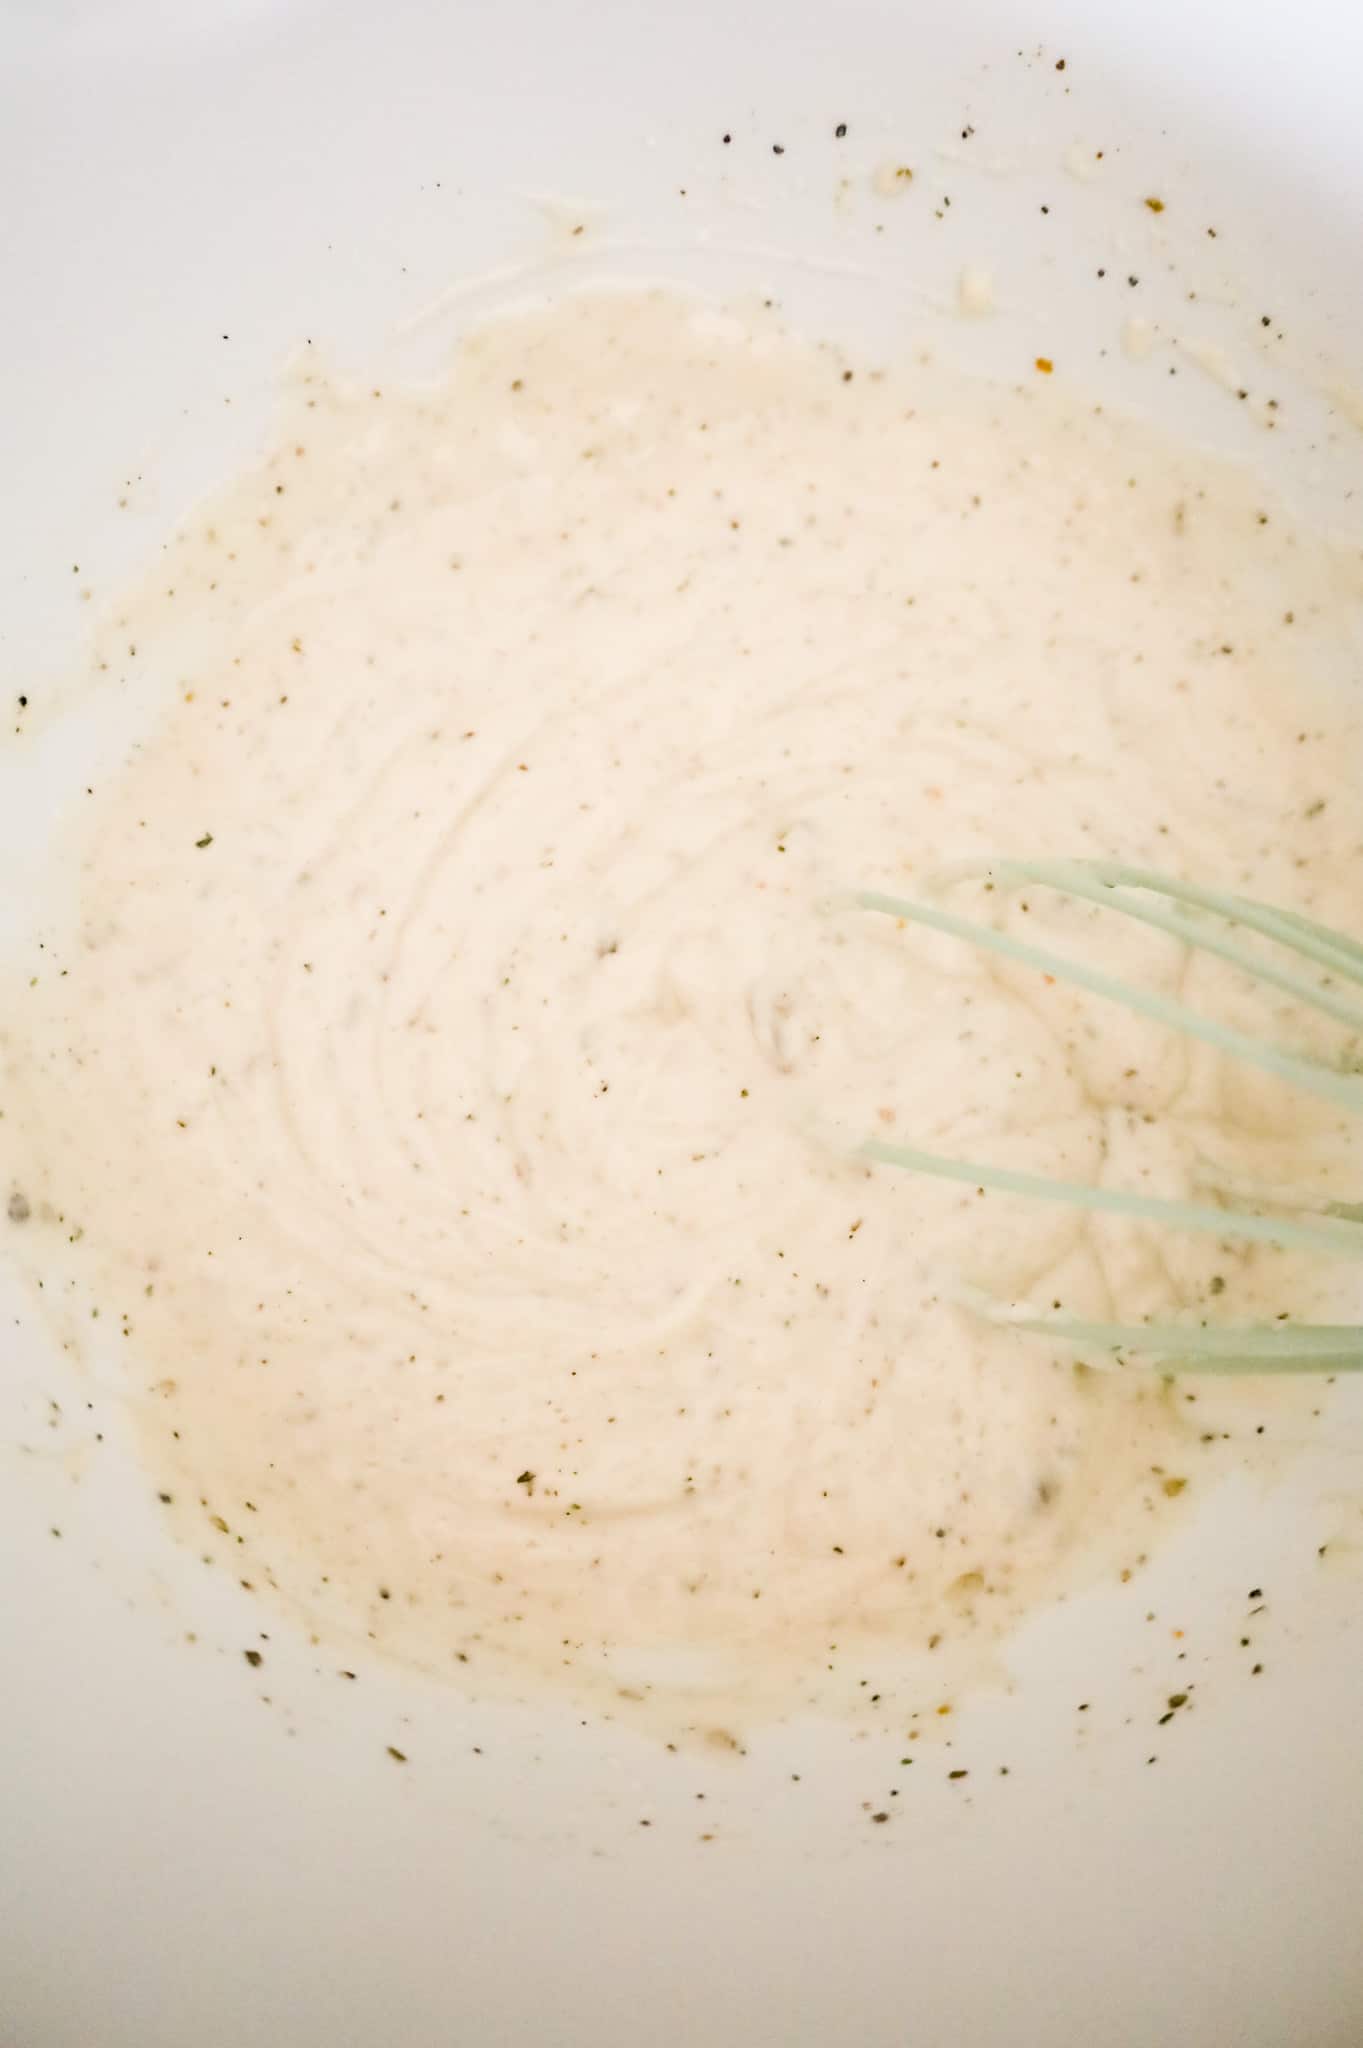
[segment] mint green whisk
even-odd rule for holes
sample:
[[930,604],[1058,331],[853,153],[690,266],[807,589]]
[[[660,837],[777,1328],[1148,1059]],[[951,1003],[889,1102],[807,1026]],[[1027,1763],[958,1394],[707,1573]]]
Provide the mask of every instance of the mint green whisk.
[[[1184,1033],[1363,1117],[1363,1006],[1350,992],[1363,989],[1363,943],[1293,912],[1175,880],[1151,870],[1106,861],[997,859],[954,864],[933,879],[938,888],[976,879],[1002,889],[1030,883],[1119,912],[1225,962],[1341,1025],[1352,1035],[1351,1053],[1335,1063],[1234,1030],[1173,999],[931,903],[864,890],[852,898],[854,906],[935,930],[1068,983]],[[1104,1322],[1014,1308],[976,1290],[963,1290],[961,1298],[988,1320],[1053,1337],[1120,1364],[1128,1353],[1167,1372],[1293,1374],[1363,1370],[1363,1324]],[[1102,1188],[870,1139],[860,1149],[869,1161],[1092,1212],[1163,1224],[1175,1229],[1363,1260],[1363,1204],[1330,1202],[1305,1211],[1310,1220],[1268,1214],[1240,1203],[1191,1203]],[[1290,965],[1247,949],[1240,934],[1250,932],[1269,942]]]

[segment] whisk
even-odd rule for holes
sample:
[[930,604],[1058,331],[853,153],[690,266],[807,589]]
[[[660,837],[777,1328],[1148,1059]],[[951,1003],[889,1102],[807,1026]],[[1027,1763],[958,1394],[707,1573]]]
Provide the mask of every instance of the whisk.
[[[1363,943],[1288,910],[1171,878],[1153,870],[1102,860],[991,859],[954,864],[932,878],[933,896],[969,879],[1006,889],[1028,884],[1110,909],[1207,953],[1345,1027],[1354,1037],[1355,1055],[1335,1063],[1231,1028],[1173,997],[1136,984],[964,916],[935,901],[904,899],[869,890],[852,897],[855,907],[935,930],[1036,970],[1181,1032],[1345,1109],[1363,1111],[1363,1007],[1341,990],[1363,989]],[[961,1289],[960,1298],[985,1318],[1081,1348],[1105,1364],[1151,1363],[1164,1373],[1328,1373],[1363,1370],[1363,1324],[1101,1322],[1005,1304],[976,1289]],[[1363,1204],[1326,1202],[1280,1217],[1240,1203],[1191,1203],[1078,1183],[870,1139],[859,1150],[869,1161],[1056,1204],[1287,1249],[1363,1259]],[[1264,958],[1244,944],[1244,932],[1269,942],[1275,954]]]

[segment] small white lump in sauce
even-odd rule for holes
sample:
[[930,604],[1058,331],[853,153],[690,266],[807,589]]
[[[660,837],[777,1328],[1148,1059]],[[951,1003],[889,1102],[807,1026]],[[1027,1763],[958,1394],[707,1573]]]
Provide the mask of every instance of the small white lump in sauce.
[[[1186,1242],[866,1165],[865,1135],[1173,1196],[1196,1195],[1207,1163],[1274,1186],[1358,1164],[1334,1115],[1156,1028],[954,944],[837,906],[853,885],[910,893],[945,860],[991,853],[1114,856],[1262,895],[1355,929],[1363,882],[1356,642],[1359,558],[1299,530],[1241,474],[1027,378],[1008,390],[924,366],[848,372],[843,357],[658,294],[583,296],[473,333],[438,387],[407,390],[301,376],[273,455],[196,513],[102,630],[96,673],[139,676],[149,713],[119,772],[75,801],[76,895],[3,996],[1,1169],[24,1201],[23,1252],[53,1301],[93,1302],[116,1330],[150,1474],[194,1537],[323,1631],[348,1632],[466,1683],[775,1706],[855,1696],[857,1656],[998,1635],[1085,1570],[1136,1560],[1216,1466],[1181,1392],[1151,1373],[1083,1371],[1064,1347],[985,1324],[958,1305],[959,1283],[1088,1315],[1319,1313],[1332,1285],[1308,1262],[1217,1239]],[[1251,1003],[1161,938],[1037,897],[999,903],[965,901],[1163,989]]]

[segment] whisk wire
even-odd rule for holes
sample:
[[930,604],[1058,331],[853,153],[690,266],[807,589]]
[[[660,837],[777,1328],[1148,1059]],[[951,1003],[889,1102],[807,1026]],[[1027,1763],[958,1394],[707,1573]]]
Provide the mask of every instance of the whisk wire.
[[[938,889],[969,879],[1010,886],[1031,883],[1119,912],[1224,961],[1363,1036],[1363,1013],[1336,992],[1246,950],[1219,927],[1242,927],[1320,968],[1327,977],[1363,988],[1363,944],[1297,913],[1115,862],[995,859],[956,863],[933,878]],[[1294,1325],[1283,1321],[1237,1326],[1172,1322],[1122,1323],[1043,1315],[964,1289],[960,1297],[991,1320],[1076,1345],[1122,1363],[1132,1353],[1166,1371],[1303,1373],[1363,1370],[1363,1326]],[[1334,1064],[1231,1028],[1170,997],[928,902],[866,890],[852,898],[860,908],[944,933],[1162,1023],[1345,1109],[1363,1111],[1363,1075],[1357,1063]],[[914,1172],[1081,1209],[1293,1250],[1363,1256],[1363,1205],[1334,1202],[1306,1207],[1310,1222],[1270,1215],[1235,1204],[1190,1203],[1090,1185],[869,1139],[860,1148],[863,1158]],[[1185,912],[1192,909],[1219,922],[1210,924]],[[1161,898],[1172,910],[1140,899]]]
[[864,890],[854,899],[861,908],[959,937],[984,950],[1018,961],[1184,1033],[1343,1107],[1363,1112],[1363,1075],[1328,1066],[1308,1056],[1273,1045],[1212,1020],[1176,998],[1141,987],[1004,932],[926,903]]
[[1306,920],[1238,898],[1162,879],[1145,870],[1098,862],[1043,862],[1008,860],[989,863],[960,863],[932,878],[934,886],[963,879],[992,879],[1011,884],[1032,881],[1117,912],[1167,933],[1191,948],[1216,955],[1252,978],[1273,986],[1363,1036],[1363,1012],[1327,987],[1306,980],[1239,946],[1215,925],[1199,921],[1178,910],[1163,911],[1139,900],[1138,891],[1193,905],[1246,928],[1312,959],[1328,972],[1363,987],[1363,948]]

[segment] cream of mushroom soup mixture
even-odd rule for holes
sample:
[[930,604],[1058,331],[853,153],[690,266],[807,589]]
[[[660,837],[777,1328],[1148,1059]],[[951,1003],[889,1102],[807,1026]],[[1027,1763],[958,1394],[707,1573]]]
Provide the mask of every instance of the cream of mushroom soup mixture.
[[[854,1707],[869,1645],[886,1660],[990,1642],[1088,1575],[1129,1569],[1253,1443],[1156,1372],[1099,1370],[1052,1340],[990,1325],[961,1304],[962,1287],[1089,1316],[1329,1316],[1344,1284],[1322,1261],[1212,1237],[1185,1238],[902,1173],[857,1156],[866,1136],[1179,1198],[1216,1185],[1356,1187],[1361,1138],[1332,1108],[1037,974],[845,906],[858,886],[911,895],[946,861],[989,854],[1116,856],[1360,927],[1359,556],[1302,529],[1246,474],[1074,398],[1031,368],[1015,389],[969,381],[932,362],[872,367],[751,320],[658,293],[578,296],[473,332],[438,386],[372,388],[311,371],[293,378],[271,455],[187,518],[144,583],[105,613],[88,688],[136,687],[149,707],[117,773],[71,795],[69,885],[0,1003],[8,1237],[72,1344],[114,1333],[149,1480],[176,1531],[323,1636],[362,1641],[472,1688],[560,1694],[681,1727],[804,1706]],[[1317,1031],[1155,933],[1024,889],[994,901],[976,887],[959,906],[1308,1046]]]

